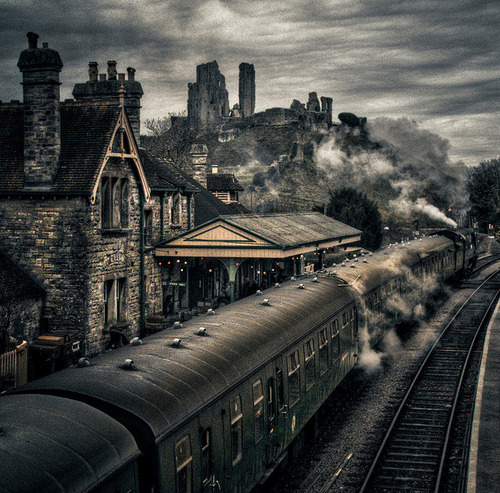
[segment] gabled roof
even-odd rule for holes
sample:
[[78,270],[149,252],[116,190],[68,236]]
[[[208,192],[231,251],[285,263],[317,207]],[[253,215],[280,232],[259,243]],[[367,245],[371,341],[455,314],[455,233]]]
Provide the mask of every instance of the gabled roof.
[[210,191],[244,191],[244,188],[240,184],[233,174],[229,173],[208,173],[207,176],[207,189]]
[[91,193],[94,185],[99,166],[104,158],[109,144],[111,140],[121,112],[121,107],[117,105],[104,104],[100,105],[61,105],[61,151],[60,166],[53,185],[54,191],[67,192],[80,192]]
[[156,252],[157,256],[224,257],[283,258],[360,240],[361,231],[316,212],[309,213],[261,214],[242,214],[221,216],[157,245]]
[[361,231],[317,212],[305,212],[302,213],[247,214],[224,216],[224,220],[243,229],[251,231],[285,248],[327,241],[336,238],[347,238],[361,235]]
[[192,177],[176,166],[172,162],[154,157],[145,149],[141,148],[140,153],[141,161],[148,181],[153,191],[164,191],[175,190],[179,188],[183,188],[187,191],[194,192],[194,225],[198,226],[207,222],[223,214],[234,214],[244,210],[243,206],[234,208],[233,204],[226,204],[216,197]]
[[[96,182],[99,178],[108,149],[119,124],[127,126],[127,134],[133,139],[127,117],[121,106],[116,101],[86,102],[80,103],[72,101],[61,103],[61,148],[59,168],[49,192],[91,195],[95,190]],[[22,192],[24,177],[23,105],[0,105],[0,164],[2,176],[0,183],[0,193]],[[147,187],[140,162],[136,161],[135,165],[139,170],[144,187]]]

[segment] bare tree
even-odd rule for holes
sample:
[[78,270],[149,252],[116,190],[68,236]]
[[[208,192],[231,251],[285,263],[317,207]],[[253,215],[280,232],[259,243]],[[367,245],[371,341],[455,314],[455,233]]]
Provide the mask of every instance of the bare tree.
[[189,161],[188,157],[190,148],[196,137],[196,133],[190,128],[186,116],[186,111],[181,113],[171,113],[167,116],[156,119],[149,119],[145,120],[144,125],[150,135],[141,136],[141,144],[146,149],[155,157],[169,160],[182,169],[187,169],[189,165]]

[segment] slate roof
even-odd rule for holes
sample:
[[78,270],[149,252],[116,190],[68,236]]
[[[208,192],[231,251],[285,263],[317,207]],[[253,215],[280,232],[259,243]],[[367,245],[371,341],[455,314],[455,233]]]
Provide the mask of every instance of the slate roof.
[[209,221],[223,214],[235,214],[240,213],[245,209],[242,207],[233,207],[229,204],[226,204],[216,197],[193,178],[182,170],[169,161],[157,159],[146,150],[142,148],[139,150],[143,168],[152,191],[170,190],[174,190],[180,187],[190,191],[194,192],[195,212],[194,219],[194,225],[197,226]]
[[34,297],[41,297],[45,295],[45,291],[39,283],[4,254],[0,250],[0,281],[1,285],[0,294],[0,304],[7,299],[15,299],[23,296]]
[[190,182],[189,177],[172,163],[168,161],[157,159],[146,150],[140,147],[139,152],[144,171],[149,185],[153,191],[156,190],[174,190],[179,187],[183,187],[189,189],[193,189],[194,185]]
[[212,174],[207,174],[207,189],[210,191],[244,191],[244,188],[240,185],[238,181],[233,174],[227,173],[216,173]]
[[[101,102],[75,102],[61,103],[61,144],[60,165],[51,192],[60,193],[78,193],[90,195],[98,175],[99,169],[119,118],[121,107],[115,102],[105,101]],[[138,149],[148,184],[153,191],[168,190],[180,188],[196,191],[194,225],[200,225],[222,214],[232,214],[240,212],[243,208],[223,203],[191,177],[169,162],[154,158],[145,149]],[[21,192],[23,188],[24,173],[23,104],[0,105],[0,171],[2,178],[0,182],[0,193],[10,193]]]
[[101,105],[71,105],[67,107],[61,105],[61,145],[60,166],[53,184],[53,190],[60,192],[80,192],[91,193],[98,175],[99,167],[105,156],[107,148],[110,142],[122,108],[118,105],[103,104]]
[[289,248],[300,245],[305,245],[340,238],[346,238],[361,235],[361,231],[317,212],[306,212],[303,213],[246,214],[234,215],[224,215],[221,219],[242,228],[285,248]]
[[[122,108],[116,104],[69,104],[61,103],[61,144],[60,165],[51,190],[53,192],[90,194],[96,179],[100,164],[104,157]],[[0,164],[2,175],[2,179],[0,183],[0,192],[17,192],[22,190],[23,186],[24,145],[23,132],[23,105],[14,106],[0,105]]]

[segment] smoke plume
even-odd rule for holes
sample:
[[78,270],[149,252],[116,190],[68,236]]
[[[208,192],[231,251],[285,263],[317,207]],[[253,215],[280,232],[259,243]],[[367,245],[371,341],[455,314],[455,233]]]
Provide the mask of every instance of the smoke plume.
[[346,140],[345,132],[333,131],[328,139],[319,144],[315,152],[316,164],[325,174],[330,185],[359,187],[371,197],[372,191],[380,205],[405,218],[410,219],[421,214],[456,228],[456,222],[448,216],[465,208],[467,195],[465,191],[465,166],[461,163],[451,163],[448,156],[449,142],[439,136],[421,128],[413,121],[405,118],[396,119],[379,118],[368,124],[364,139],[351,132]]

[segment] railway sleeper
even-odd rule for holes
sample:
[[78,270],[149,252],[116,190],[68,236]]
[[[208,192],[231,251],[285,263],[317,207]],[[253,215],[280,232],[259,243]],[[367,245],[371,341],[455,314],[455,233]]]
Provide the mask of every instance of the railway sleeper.
[[380,475],[374,485],[375,488],[370,491],[377,491],[377,488],[392,489],[396,491],[409,491],[413,492],[422,491],[428,491],[434,484],[433,478],[428,478],[399,477],[395,478],[390,476]]
[[[431,477],[433,477],[436,466],[434,463],[431,467],[421,467],[423,468],[416,467],[412,467],[412,465],[399,467],[391,466],[384,464],[382,468],[384,472],[391,472],[403,474],[405,478],[412,478],[418,480],[422,478],[421,474],[428,475]],[[401,478],[398,474],[397,479]]]
[[416,443],[413,439],[406,437],[402,437],[398,438],[394,438],[392,442],[391,441],[391,446],[409,448],[415,450],[423,449],[428,450],[432,449],[438,452],[441,448],[442,444],[442,440],[432,440],[428,439],[422,442]]
[[410,460],[407,458],[401,457],[397,459],[392,459],[386,458],[384,463],[389,466],[403,468],[408,467],[411,469],[417,466],[434,470],[436,466],[435,460],[430,460],[426,461],[420,460]]

